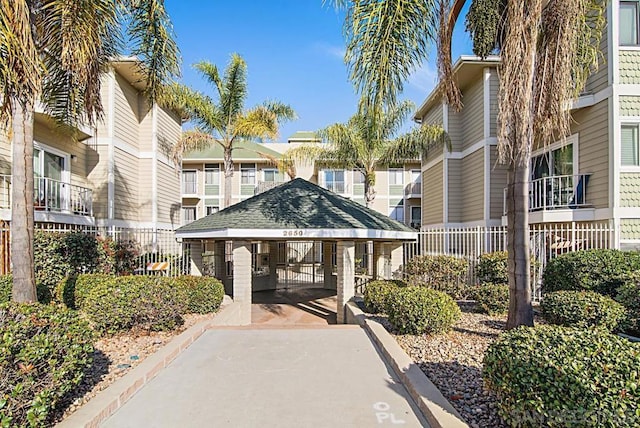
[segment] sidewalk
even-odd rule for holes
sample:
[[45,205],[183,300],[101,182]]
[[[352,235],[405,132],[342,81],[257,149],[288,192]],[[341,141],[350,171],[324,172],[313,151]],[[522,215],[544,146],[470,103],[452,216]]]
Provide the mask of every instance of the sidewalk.
[[403,386],[384,361],[364,331],[355,325],[311,328],[229,328],[208,330],[106,421],[100,426],[107,427],[353,427],[393,426],[418,427],[427,425]]

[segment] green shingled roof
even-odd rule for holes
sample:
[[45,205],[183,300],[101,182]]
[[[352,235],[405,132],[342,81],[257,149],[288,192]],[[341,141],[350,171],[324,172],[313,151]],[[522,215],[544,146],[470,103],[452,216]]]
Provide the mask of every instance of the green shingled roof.
[[354,229],[399,232],[406,237],[406,232],[415,233],[414,230],[382,214],[300,178],[296,178],[277,187],[184,226],[175,231],[182,237],[195,236],[195,232],[231,229],[334,229]]
[[[234,142],[233,157],[234,161],[246,159],[261,159],[260,153],[266,154],[278,158],[282,157],[281,153],[268,148],[268,144],[260,144],[246,140],[241,140]],[[223,160],[223,149],[219,144],[213,143],[207,148],[185,154],[182,160]]]

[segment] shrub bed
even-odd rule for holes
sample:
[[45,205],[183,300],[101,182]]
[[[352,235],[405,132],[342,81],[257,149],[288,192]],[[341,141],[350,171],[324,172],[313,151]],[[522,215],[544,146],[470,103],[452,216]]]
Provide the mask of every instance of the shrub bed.
[[81,284],[80,277],[76,283],[75,303],[86,315],[95,330],[101,333],[111,334],[120,331],[135,328],[146,330],[169,330],[181,325],[183,321],[181,315],[185,313],[187,305],[187,295],[184,288],[176,287],[171,278],[162,277],[140,276],[106,277],[92,276]]
[[549,261],[545,268],[543,275],[543,292],[550,292],[564,290],[578,290],[594,291],[612,297],[617,296],[617,290],[626,280],[631,273],[640,270],[640,253],[600,249],[602,250],[588,250],[572,252],[561,255]]
[[497,395],[500,416],[511,426],[528,427],[550,426],[611,427],[631,427],[640,424],[640,390],[639,386],[640,346],[600,329],[573,328],[557,326],[540,326],[535,328],[520,327],[502,334],[488,349],[484,358],[483,378],[487,387]]
[[[12,297],[13,277],[11,273],[6,275],[0,275],[0,304],[10,302]],[[49,303],[52,301],[52,297],[50,291],[47,287],[40,283],[36,283],[36,295],[38,302],[43,303]]]
[[399,287],[407,286],[404,282],[397,280],[377,280],[375,281],[370,281],[366,286],[363,295],[364,304],[369,312],[374,313],[380,313],[387,314],[387,304],[390,293]]
[[498,315],[508,312],[509,302],[509,285],[486,283],[481,285],[474,291],[474,295],[478,308],[482,311],[490,315]]
[[540,306],[544,317],[549,323],[559,325],[581,327],[600,327],[612,331],[616,329],[625,316],[625,308],[611,298],[592,291],[558,291],[545,294]]
[[22,427],[27,426],[52,426],[51,417],[64,396],[82,382],[85,369],[90,366],[93,351],[92,334],[87,323],[80,318],[75,311],[71,311],[61,306],[33,304],[11,304],[0,305],[0,389],[0,426]]
[[445,293],[435,290],[422,287],[398,287],[389,294],[387,304],[388,319],[395,329],[402,334],[443,333],[451,329],[452,325],[460,318],[461,312],[455,301]]
[[621,323],[621,326],[624,331],[636,336],[640,336],[640,273],[630,276],[626,282],[618,290],[618,294],[615,299],[624,306],[626,310],[625,317]]
[[508,282],[507,251],[498,251],[494,252],[481,254],[478,260],[478,264],[476,267],[476,276],[480,284],[490,283],[491,284],[507,284]]
[[185,291],[187,295],[186,312],[193,313],[203,314],[215,312],[219,309],[224,295],[224,288],[221,282],[217,279],[212,277],[183,275],[172,279],[177,287],[182,287]]
[[435,256],[426,255],[413,257],[405,266],[404,270],[407,275],[407,284],[414,286],[422,286],[447,293],[450,296],[455,299],[459,299],[465,297],[467,290],[467,277],[469,266],[468,260],[452,256],[445,256],[441,255]]

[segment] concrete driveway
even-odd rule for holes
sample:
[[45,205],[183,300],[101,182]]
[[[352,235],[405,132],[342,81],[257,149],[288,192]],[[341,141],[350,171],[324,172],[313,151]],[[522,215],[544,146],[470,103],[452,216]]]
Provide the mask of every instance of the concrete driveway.
[[413,427],[428,426],[403,386],[385,363],[364,331],[358,326],[318,327],[300,328],[245,328],[208,330],[115,413],[100,426],[107,427],[361,427],[394,426]]

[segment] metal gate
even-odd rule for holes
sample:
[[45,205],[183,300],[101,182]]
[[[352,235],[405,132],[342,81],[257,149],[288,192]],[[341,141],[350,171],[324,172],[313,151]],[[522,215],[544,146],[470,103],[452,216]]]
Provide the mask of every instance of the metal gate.
[[324,287],[324,271],[322,242],[312,241],[291,241],[287,242],[278,242],[277,275],[277,289],[286,289],[313,288]]

